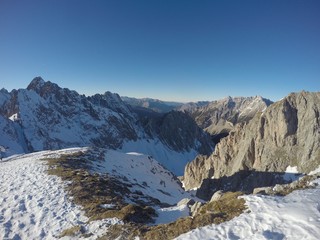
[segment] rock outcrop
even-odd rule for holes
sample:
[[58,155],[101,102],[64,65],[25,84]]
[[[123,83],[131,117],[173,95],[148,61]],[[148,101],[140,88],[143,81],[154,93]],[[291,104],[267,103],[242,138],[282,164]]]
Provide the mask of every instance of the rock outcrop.
[[320,165],[320,121],[319,117],[320,107],[320,93],[301,92],[299,93],[293,93],[268,107],[264,112],[258,112],[249,123],[238,124],[228,137],[222,139],[210,157],[198,157],[186,166],[184,178],[184,184],[186,189],[191,189],[200,186],[205,178],[208,181],[216,181],[224,177],[229,177],[234,175],[240,171],[245,172],[251,171],[281,173],[285,171],[288,166],[297,166],[297,170],[301,173],[307,173],[313,170]]
[[[150,137],[157,136],[163,141],[167,143],[171,148],[177,151],[189,151],[196,146],[197,150],[200,154],[211,154],[213,149],[213,145],[208,134],[204,134],[203,130],[199,127],[197,125],[193,119],[187,114],[182,112],[172,111],[164,114],[157,114],[152,117],[144,115],[140,119],[141,123],[143,123],[143,127]],[[177,134],[179,136],[177,139]]]

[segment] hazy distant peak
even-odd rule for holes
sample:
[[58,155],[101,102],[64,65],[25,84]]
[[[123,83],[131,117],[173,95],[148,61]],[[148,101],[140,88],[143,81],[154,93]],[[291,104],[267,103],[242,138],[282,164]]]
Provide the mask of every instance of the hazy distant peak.
[[2,88],[1,90],[0,88],[0,93],[9,94],[8,90],[4,88]]
[[146,98],[138,98],[128,97],[122,96],[121,99],[126,103],[130,105],[135,108],[139,108],[146,109],[156,112],[160,113],[164,113],[169,112],[183,105],[184,104],[179,102],[163,101],[158,99]]

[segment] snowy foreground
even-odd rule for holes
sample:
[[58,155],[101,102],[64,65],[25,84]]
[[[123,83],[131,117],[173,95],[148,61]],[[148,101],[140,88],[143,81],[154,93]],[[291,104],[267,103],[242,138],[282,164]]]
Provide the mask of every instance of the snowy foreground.
[[44,161],[39,160],[47,153],[47,157],[59,154],[76,152],[80,149],[70,149],[64,151],[35,153],[19,157],[12,157],[11,159],[0,162],[0,178],[1,182],[0,189],[0,239],[13,239],[17,240],[22,239],[57,239],[57,236],[64,230],[76,225],[82,225],[88,233],[94,234],[91,239],[94,239],[106,231],[109,225],[122,222],[115,219],[108,219],[104,221],[96,221],[89,224],[91,225],[86,224],[87,218],[78,206],[73,205],[64,191],[63,184],[59,177],[47,175],[46,172],[47,167]]
[[[62,154],[85,150],[76,148],[52,152],[50,151],[12,157],[0,162],[0,239],[56,239],[62,231],[76,225],[81,225],[86,233],[91,233],[90,239],[95,239],[108,230],[109,225],[123,223],[117,219],[106,219],[102,221],[95,221],[87,224],[87,219],[79,206],[73,205],[63,189],[64,184],[58,177],[46,175],[47,166],[44,161],[39,160],[45,157],[56,157]],[[256,195],[245,196],[249,211],[230,221],[219,225],[213,225],[197,229],[182,235],[176,239],[312,239],[320,239],[320,185],[313,189],[296,191],[285,197],[276,197]],[[174,220],[179,217],[188,215],[188,209],[184,206],[156,210],[160,214],[156,222],[163,223]],[[112,167],[117,167],[119,175],[126,173],[129,179],[131,178],[126,168],[121,169],[115,163],[119,162],[124,166],[122,161],[110,161],[117,158],[118,153],[111,152],[109,156],[110,162],[100,166],[100,170],[107,170]],[[127,157],[129,162],[140,160],[139,155],[130,153]],[[168,184],[166,191],[174,190],[174,183]],[[136,181],[145,180],[147,173],[141,174],[141,178]],[[151,159],[147,164],[153,167]],[[186,195],[182,193],[176,200]],[[136,171],[143,170],[140,166]],[[146,190],[146,194],[153,194]],[[320,184],[320,180],[316,181]]]
[[[238,217],[219,225],[213,225],[200,228],[184,234],[177,238],[178,240],[199,239],[203,240],[208,239],[230,239],[234,240],[239,239],[254,240],[267,239],[280,240],[284,239],[293,240],[297,239],[300,240],[320,240],[320,186],[318,185],[315,189],[299,190],[292,193],[284,197],[279,197],[256,195],[250,195],[242,197],[245,199],[250,212],[242,214]],[[320,183],[320,178],[314,182]]]

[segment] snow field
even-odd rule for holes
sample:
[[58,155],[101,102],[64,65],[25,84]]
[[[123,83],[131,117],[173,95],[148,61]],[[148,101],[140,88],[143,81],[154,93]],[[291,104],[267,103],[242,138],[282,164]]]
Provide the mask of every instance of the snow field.
[[64,230],[77,225],[82,225],[86,232],[94,234],[88,239],[96,239],[101,233],[105,232],[110,224],[121,223],[118,219],[107,219],[100,221],[96,221],[89,224],[85,223],[88,219],[84,215],[79,206],[72,204],[63,188],[64,184],[61,179],[55,176],[47,175],[47,166],[44,161],[41,161],[45,155],[52,157],[63,153],[79,151],[79,149],[70,149],[65,151],[50,152],[50,151],[19,156],[12,157],[0,162],[0,239],[57,239],[58,235]]

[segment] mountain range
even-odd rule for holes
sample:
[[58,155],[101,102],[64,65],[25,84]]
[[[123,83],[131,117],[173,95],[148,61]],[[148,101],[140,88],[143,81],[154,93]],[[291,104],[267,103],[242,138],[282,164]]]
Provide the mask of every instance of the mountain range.
[[209,133],[214,143],[218,143],[222,137],[226,137],[231,130],[233,130],[236,124],[250,121],[256,113],[264,111],[267,107],[273,103],[271,100],[259,96],[251,97],[229,97],[220,100],[212,101],[203,101],[186,103],[161,101],[156,99],[146,98],[140,99],[134,98],[122,97],[123,100],[132,107],[134,111],[143,116],[148,115],[156,115],[156,113],[165,113],[173,110],[187,113],[197,124],[200,128]]
[[[79,94],[75,91],[60,87],[56,84],[38,77],[33,79],[26,89],[13,90],[9,92],[3,89],[0,93],[0,127],[1,135],[0,144],[6,148],[6,154],[23,153],[45,150],[53,150],[71,147],[92,146],[115,149],[122,151],[137,151],[153,156],[169,169],[178,175],[182,175],[185,164],[192,159],[199,153],[208,154],[212,151],[214,144],[209,140],[209,136],[185,113],[170,112],[142,121],[129,105],[125,104],[118,94],[108,92],[87,97]],[[178,125],[180,130],[173,133],[172,127]]]
[[[319,195],[320,159],[320,92],[304,92],[292,93],[277,102],[273,102],[260,96],[248,97],[231,97],[209,102],[183,103],[169,102],[148,98],[140,99],[125,97],[110,92],[86,96],[36,76],[25,89],[8,91],[0,89],[0,151],[1,155],[0,174],[3,184],[10,187],[0,189],[0,205],[3,210],[0,214],[0,238],[125,239],[172,239],[176,237],[180,239],[209,239],[211,235],[221,239],[281,239],[298,236],[316,240],[320,235]],[[299,199],[305,199],[308,204],[298,204]],[[270,217],[270,210],[281,213]],[[304,206],[308,207],[308,212],[301,213]],[[290,221],[290,226],[277,224]],[[294,221],[296,215],[301,221]],[[227,233],[219,228],[228,229]],[[261,206],[261,213],[256,206]]]

